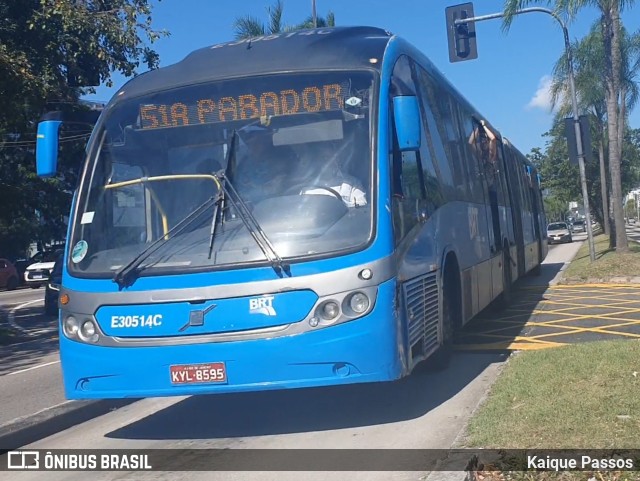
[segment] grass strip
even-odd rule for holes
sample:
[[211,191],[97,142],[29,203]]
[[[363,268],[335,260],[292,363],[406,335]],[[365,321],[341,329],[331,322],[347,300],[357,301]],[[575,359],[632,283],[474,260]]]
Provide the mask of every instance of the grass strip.
[[640,349],[639,340],[617,340],[584,343],[549,349],[516,353],[509,361],[500,377],[494,385],[486,402],[470,422],[467,444],[473,447],[516,449],[591,449],[638,448],[640,444]]
[[629,240],[629,253],[618,253],[609,247],[609,237],[603,234],[594,236],[594,244],[596,255],[596,261],[591,264],[589,255],[588,242],[584,243],[564,273],[563,282],[606,281],[615,277],[640,277],[640,244]]
[[[640,347],[640,340],[617,340],[576,344],[553,349],[521,352],[511,357],[487,398],[469,424],[463,446],[502,449],[631,449],[640,447]],[[476,480],[493,481],[640,481],[640,472],[618,471],[550,472],[512,471],[508,455],[491,470],[476,471]]]

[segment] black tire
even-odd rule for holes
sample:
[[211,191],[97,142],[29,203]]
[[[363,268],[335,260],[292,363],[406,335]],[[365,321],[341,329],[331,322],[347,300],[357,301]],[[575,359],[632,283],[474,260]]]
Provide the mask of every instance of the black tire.
[[427,360],[427,367],[431,370],[442,370],[448,367],[452,358],[455,333],[457,328],[460,324],[460,310],[461,306],[460,287],[457,273],[455,267],[448,265],[444,274],[442,287],[443,297],[442,305],[443,327],[443,344]]
[[12,277],[8,279],[7,286],[7,290],[11,291],[16,289],[18,285],[18,280],[16,277]]

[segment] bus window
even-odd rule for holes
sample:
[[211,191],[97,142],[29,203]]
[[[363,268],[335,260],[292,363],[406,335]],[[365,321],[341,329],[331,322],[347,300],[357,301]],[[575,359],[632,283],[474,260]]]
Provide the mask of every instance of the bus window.
[[[121,243],[137,243],[141,236],[145,237],[146,227],[145,204],[145,194],[143,185],[139,183],[115,190],[113,197],[113,228],[115,232],[124,237]],[[142,177],[143,175],[142,169],[138,166],[131,166],[114,163],[114,172],[111,183],[115,183]]]
[[471,200],[480,203],[484,202],[483,186],[482,185],[480,165],[476,157],[476,153],[472,146],[468,141],[472,137],[475,127],[471,115],[464,111],[462,122],[463,145],[466,152],[465,160],[467,169],[470,174],[467,178],[469,191],[471,192]]
[[[424,123],[428,133],[428,137],[432,151],[432,156],[441,183],[441,187],[446,191],[451,191],[454,183],[450,161],[450,155],[443,143],[443,139],[442,134],[438,126],[445,122],[438,108],[437,97],[443,93],[440,89],[436,89],[432,80],[426,73],[422,73],[420,85],[420,95],[423,108],[422,114]],[[455,197],[448,193],[447,198]]]
[[420,100],[422,120],[421,125],[421,137],[420,160],[423,176],[423,180],[425,188],[426,201],[426,213],[429,215],[446,202],[443,192],[443,185],[441,179],[441,174],[438,162],[434,162],[435,153],[434,142],[430,127],[426,121],[426,117],[425,112],[429,109],[429,105],[425,101],[424,95],[420,95]]
[[[419,210],[424,205],[424,182],[419,151],[400,152],[397,143],[395,132],[392,133],[393,143],[391,157],[392,162],[393,212],[394,235],[397,242],[401,241],[418,222]],[[391,96],[402,94],[415,94],[415,87],[408,58],[402,55],[396,63],[393,74]],[[389,125],[395,125],[391,116]]]

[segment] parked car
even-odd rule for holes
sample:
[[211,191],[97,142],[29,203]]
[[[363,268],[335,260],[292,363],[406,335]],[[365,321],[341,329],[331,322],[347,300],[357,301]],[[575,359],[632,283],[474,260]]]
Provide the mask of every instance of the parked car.
[[555,222],[557,223],[552,223],[547,226],[547,235],[549,244],[558,243],[572,243],[572,235],[568,225],[564,222]]
[[52,316],[56,316],[58,312],[58,302],[60,287],[62,279],[62,274],[63,256],[61,253],[57,258],[53,267],[45,289],[45,314]]
[[586,232],[586,225],[584,220],[577,220],[573,222],[573,226],[572,230],[574,233],[579,232]]
[[14,265],[8,259],[0,258],[0,288],[5,288],[5,287],[9,290],[15,290],[19,283],[18,278],[18,273]]
[[20,258],[14,260],[13,263],[17,271],[18,278],[18,282],[20,286],[25,285],[25,278],[24,276],[27,268],[30,263],[28,259]]
[[31,260],[35,260],[35,262],[30,264],[25,271],[24,277],[26,284],[34,289],[46,284],[56,261],[57,257],[63,253],[64,249],[60,249],[53,251],[45,251],[37,253]]

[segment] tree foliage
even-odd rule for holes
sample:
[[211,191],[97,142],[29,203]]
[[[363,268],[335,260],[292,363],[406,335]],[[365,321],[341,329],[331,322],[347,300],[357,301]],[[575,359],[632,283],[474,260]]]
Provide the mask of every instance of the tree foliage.
[[60,161],[61,174],[57,179],[41,180],[35,174],[35,133],[38,119],[47,110],[66,110],[78,108],[79,98],[93,86],[100,84],[110,85],[112,73],[118,72],[126,76],[135,75],[141,67],[148,69],[157,67],[160,59],[150,45],[166,32],[153,31],[151,24],[151,7],[148,0],[0,0],[0,114],[0,241],[0,255],[18,255],[34,240],[48,241],[64,235],[64,218],[68,212],[90,126],[76,126],[61,132],[62,142]]
[[[542,187],[546,191],[545,206],[549,219],[561,220],[558,213],[568,211],[568,202],[577,201],[582,205],[582,198],[579,180],[578,166],[569,162],[568,157],[568,149],[563,122],[557,120],[552,129],[544,135],[547,139],[544,151],[538,148],[533,148],[528,157],[538,168],[542,179]],[[622,161],[622,187],[626,193],[640,182],[640,129],[628,129],[624,138],[624,155]],[[597,221],[602,224],[607,216],[602,209],[599,169],[597,157],[594,152],[593,161],[585,164],[590,206]]]
[[[284,25],[283,18],[284,4],[282,0],[277,0],[274,5],[267,7],[267,23],[265,24],[257,17],[253,15],[247,15],[236,18],[233,24],[236,39],[241,39],[298,30],[314,28],[313,18],[311,15],[298,24],[292,25]],[[335,15],[329,11],[326,17],[317,16],[316,21],[316,27],[331,27],[335,26]]]
[[[629,56],[631,52],[625,51],[621,12],[624,8],[633,6],[635,0],[545,0],[546,5],[553,5],[556,14],[565,14],[567,18],[573,18],[579,11],[588,6],[594,6],[599,10],[600,16],[599,22],[602,39],[602,67],[600,75],[603,80],[607,121],[607,139],[608,157],[614,225],[614,234],[616,249],[621,252],[628,251],[628,247],[621,199],[623,195],[622,179],[623,175],[622,151],[626,126],[626,109],[628,94],[625,85],[624,78],[628,73],[624,64],[625,56]],[[508,30],[518,10],[534,2],[534,0],[505,0],[505,14],[503,26]]]

